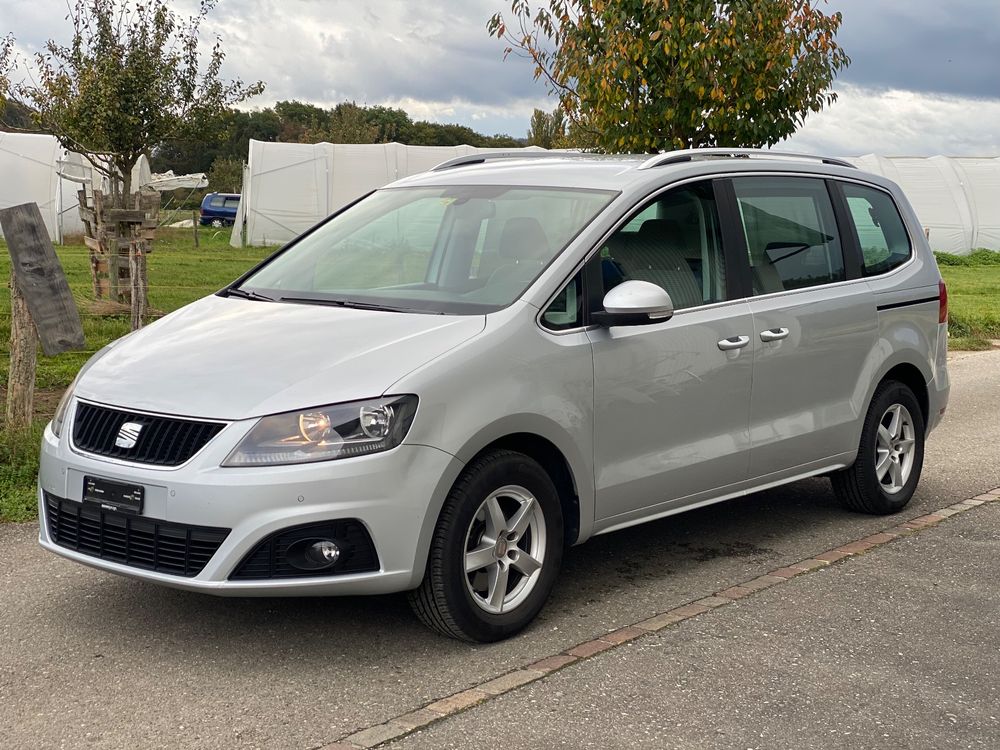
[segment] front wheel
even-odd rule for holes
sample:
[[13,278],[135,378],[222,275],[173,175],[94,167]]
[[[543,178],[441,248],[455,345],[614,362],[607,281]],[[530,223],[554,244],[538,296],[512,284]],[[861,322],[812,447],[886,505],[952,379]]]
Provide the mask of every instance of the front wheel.
[[907,385],[896,381],[886,381],[876,391],[865,420],[857,459],[852,466],[831,475],[834,491],[846,506],[857,511],[875,514],[888,514],[900,511],[908,504],[916,488],[921,473],[924,451],[925,429],[923,414],[915,396]]
[[426,573],[420,587],[410,593],[410,603],[418,617],[429,627],[448,636],[470,641],[489,642],[509,637],[529,624],[541,609],[552,590],[561,562],[563,543],[563,520],[557,491],[545,470],[532,458],[509,450],[500,450],[478,458],[464,472],[451,491],[440,516],[431,545]]

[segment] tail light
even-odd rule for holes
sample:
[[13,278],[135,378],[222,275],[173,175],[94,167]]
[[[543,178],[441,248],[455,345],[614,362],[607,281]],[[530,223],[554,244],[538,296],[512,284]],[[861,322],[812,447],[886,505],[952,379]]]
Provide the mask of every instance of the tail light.
[[948,322],[948,297],[946,285],[944,281],[940,279],[939,284],[939,324]]

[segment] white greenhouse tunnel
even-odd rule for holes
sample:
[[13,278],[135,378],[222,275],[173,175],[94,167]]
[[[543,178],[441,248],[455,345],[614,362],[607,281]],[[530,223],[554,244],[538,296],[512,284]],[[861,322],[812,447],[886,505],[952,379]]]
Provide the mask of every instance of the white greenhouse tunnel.
[[[481,149],[469,146],[440,147],[387,144],[302,144],[250,141],[248,161],[244,168],[243,193],[231,244],[274,245],[284,243],[356,198],[400,178],[425,171],[450,158],[488,151],[514,151],[518,149]],[[889,157],[871,154],[846,159],[863,170],[886,176],[901,185],[913,205],[933,249],[964,255],[979,247],[1000,251],[1000,157]],[[81,156],[65,152],[53,136],[0,132],[0,208],[31,202],[39,204],[50,237],[57,243],[65,236],[83,232],[76,196],[81,182],[94,179],[89,166]],[[159,184],[144,159],[134,173],[134,183],[167,189],[174,186],[205,186],[204,175],[170,176]]]
[[[83,185],[107,190],[106,182],[86,158],[76,153],[65,151],[54,136],[39,134],[11,133],[0,131],[0,209],[33,202],[38,205],[50,238],[55,243],[61,243],[65,237],[84,233],[84,225],[79,213],[78,192]],[[204,187],[208,184],[204,174],[176,176],[171,173],[164,175],[151,174],[148,159],[143,155],[132,170],[132,184],[138,187],[150,187],[160,190]]]
[[77,193],[80,185],[59,176],[59,164],[67,155],[54,137],[46,135],[0,132],[0,209],[33,202],[38,204],[50,238],[58,244],[65,235],[82,233],[84,229],[79,215]]
[[933,250],[965,255],[978,248],[1000,250],[1000,157],[987,158],[934,156],[930,157],[887,157],[870,154],[846,159],[860,169],[887,177],[903,188],[926,232]]
[[[297,144],[251,141],[244,175],[242,199],[232,238],[234,247],[245,241],[248,245],[275,245],[285,243],[349,202],[380,186],[427,169],[453,157],[484,151],[514,151],[518,149],[479,149],[468,146],[444,147],[408,146],[396,143],[365,145],[339,144]],[[1000,250],[1000,158],[943,157],[891,157],[868,155],[846,159],[861,169],[885,176],[899,183],[909,197],[934,249],[964,255],[979,247]]]

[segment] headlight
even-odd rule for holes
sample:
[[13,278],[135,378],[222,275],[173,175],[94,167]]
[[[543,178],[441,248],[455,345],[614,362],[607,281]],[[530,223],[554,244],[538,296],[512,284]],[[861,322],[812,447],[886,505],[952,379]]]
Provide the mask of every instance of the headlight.
[[57,438],[61,437],[61,432],[75,388],[80,376],[79,372],[62,396],[50,424],[50,427],[53,433]]
[[276,465],[305,463],[359,456],[388,450],[399,445],[407,433],[416,411],[418,400],[413,394],[339,404],[279,414],[262,418],[225,460],[222,465],[227,467]]

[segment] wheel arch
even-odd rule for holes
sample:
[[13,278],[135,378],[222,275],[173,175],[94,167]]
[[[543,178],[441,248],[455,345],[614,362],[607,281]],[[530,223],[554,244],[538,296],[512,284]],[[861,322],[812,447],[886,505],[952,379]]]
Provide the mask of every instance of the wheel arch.
[[891,367],[879,380],[879,384],[892,380],[898,381],[909,387],[916,397],[921,409],[925,427],[930,423],[929,407],[929,395],[927,383],[922,372],[912,362],[901,362]]
[[580,503],[576,480],[566,458],[555,444],[540,435],[527,432],[509,434],[495,440],[482,448],[474,458],[496,450],[505,449],[524,454],[536,461],[547,473],[555,486],[559,496],[563,519],[564,541],[567,546],[575,543],[579,537],[580,529]]

